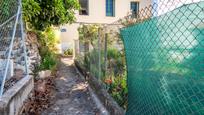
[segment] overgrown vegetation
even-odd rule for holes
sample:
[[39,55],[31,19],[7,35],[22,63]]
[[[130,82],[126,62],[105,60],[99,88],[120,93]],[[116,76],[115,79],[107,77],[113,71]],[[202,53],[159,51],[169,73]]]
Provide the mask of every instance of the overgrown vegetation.
[[57,62],[57,49],[58,51],[57,47],[56,47],[59,42],[58,39],[57,39],[55,34],[53,28],[49,27],[51,28],[47,28],[44,32],[38,31],[38,33],[39,41],[38,39],[40,46],[39,51],[42,58],[42,60],[41,64],[38,69],[43,70],[49,69],[50,70],[54,70],[56,66]]
[[64,51],[64,56],[72,56],[73,54],[73,49],[69,48],[68,49]]
[[110,85],[109,83],[109,92],[112,96],[118,103],[119,105],[125,109],[127,109],[127,102],[128,104],[127,99],[128,101],[127,97],[128,95],[127,80],[127,76],[125,72],[124,74],[122,74],[119,76],[113,77],[114,79],[114,83],[113,81]]
[[30,24],[30,27],[35,29],[38,30],[44,30],[49,27],[52,26],[57,26],[63,24],[71,23],[75,21],[74,11],[80,8],[78,1],[79,0],[23,0],[23,7],[24,15],[24,19],[29,26]]
[[41,64],[37,69],[40,70],[44,70],[48,69],[52,70],[56,67],[57,61],[57,50],[56,46],[59,42],[55,36],[54,27],[64,24],[71,23],[75,21],[74,11],[79,9],[80,7],[78,1],[79,0],[22,0],[23,12],[23,17],[26,24],[27,29],[31,30],[29,31],[34,31],[38,36],[38,41],[40,45],[39,51],[42,59]]
[[108,91],[112,96],[118,103],[119,105],[125,109],[127,108],[127,95],[128,91],[127,86],[127,78],[125,62],[125,57],[124,52],[123,50],[119,51],[119,50],[115,48],[109,47],[107,51],[107,64],[108,62],[105,79],[106,86],[107,84]]
[[[108,37],[107,41],[105,41],[105,29],[101,28],[103,26],[95,25],[83,25],[78,29],[79,33],[80,44],[84,51],[80,53],[77,57],[77,61],[79,61],[84,68],[85,68],[93,75],[98,78],[103,82],[107,89],[107,90],[118,103],[119,105],[125,109],[127,108],[127,93],[128,93],[126,80],[127,80],[126,70],[125,57],[123,47],[121,44],[120,37],[119,39],[118,33],[111,33],[111,35],[108,35]],[[107,42],[107,51],[105,51],[105,45],[104,47],[105,42]],[[100,45],[98,42],[98,34],[101,40],[100,41]],[[116,44],[120,46],[120,48],[116,48],[114,47]],[[100,32],[100,34],[97,33]],[[100,46],[100,51],[99,49]]]

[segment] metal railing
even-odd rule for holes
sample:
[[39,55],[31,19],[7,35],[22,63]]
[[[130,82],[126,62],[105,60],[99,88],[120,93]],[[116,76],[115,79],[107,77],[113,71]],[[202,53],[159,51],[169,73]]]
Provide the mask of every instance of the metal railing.
[[5,84],[11,79],[16,78],[20,78],[28,75],[28,66],[26,49],[25,38],[26,35],[24,31],[24,28],[22,16],[22,7],[21,0],[4,0],[0,2],[0,87],[0,96],[3,95]]

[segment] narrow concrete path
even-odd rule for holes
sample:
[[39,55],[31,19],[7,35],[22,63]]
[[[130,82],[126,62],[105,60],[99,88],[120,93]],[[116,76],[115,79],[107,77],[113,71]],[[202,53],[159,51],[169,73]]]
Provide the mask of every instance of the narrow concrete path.
[[69,58],[62,58],[58,70],[58,76],[55,81],[56,87],[55,99],[53,100],[52,100],[54,104],[42,113],[42,115],[99,115],[99,111],[96,107],[96,106],[91,97],[90,93],[88,89],[88,85],[77,73],[74,66],[73,65],[73,60]]

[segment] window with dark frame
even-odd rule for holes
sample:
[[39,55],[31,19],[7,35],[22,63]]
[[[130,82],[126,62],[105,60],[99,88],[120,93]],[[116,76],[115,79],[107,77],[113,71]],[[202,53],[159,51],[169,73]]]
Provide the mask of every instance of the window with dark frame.
[[115,0],[106,0],[106,16],[115,16]]
[[89,5],[88,0],[79,0],[79,5],[80,3],[81,9],[79,11],[79,15],[89,15],[89,8],[87,7],[89,7],[88,3]]
[[131,5],[130,7],[132,12],[132,16],[135,18],[138,17],[139,13],[138,15],[139,11],[139,2],[131,2],[130,6]]

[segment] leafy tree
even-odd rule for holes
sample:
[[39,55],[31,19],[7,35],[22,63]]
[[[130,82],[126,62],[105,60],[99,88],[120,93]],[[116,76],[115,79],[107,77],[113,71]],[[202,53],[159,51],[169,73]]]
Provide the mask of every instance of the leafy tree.
[[22,4],[23,8],[23,10],[24,18],[25,22],[31,22],[33,17],[35,17],[39,15],[40,15],[41,7],[40,8],[39,3],[34,0],[23,0]]
[[74,17],[75,11],[76,9],[77,11],[80,7],[78,1],[79,0],[23,0],[23,7],[24,15],[24,19],[27,23],[31,24],[31,26],[38,30],[43,30],[52,25],[57,26],[57,25],[71,23],[75,21],[75,15]]

